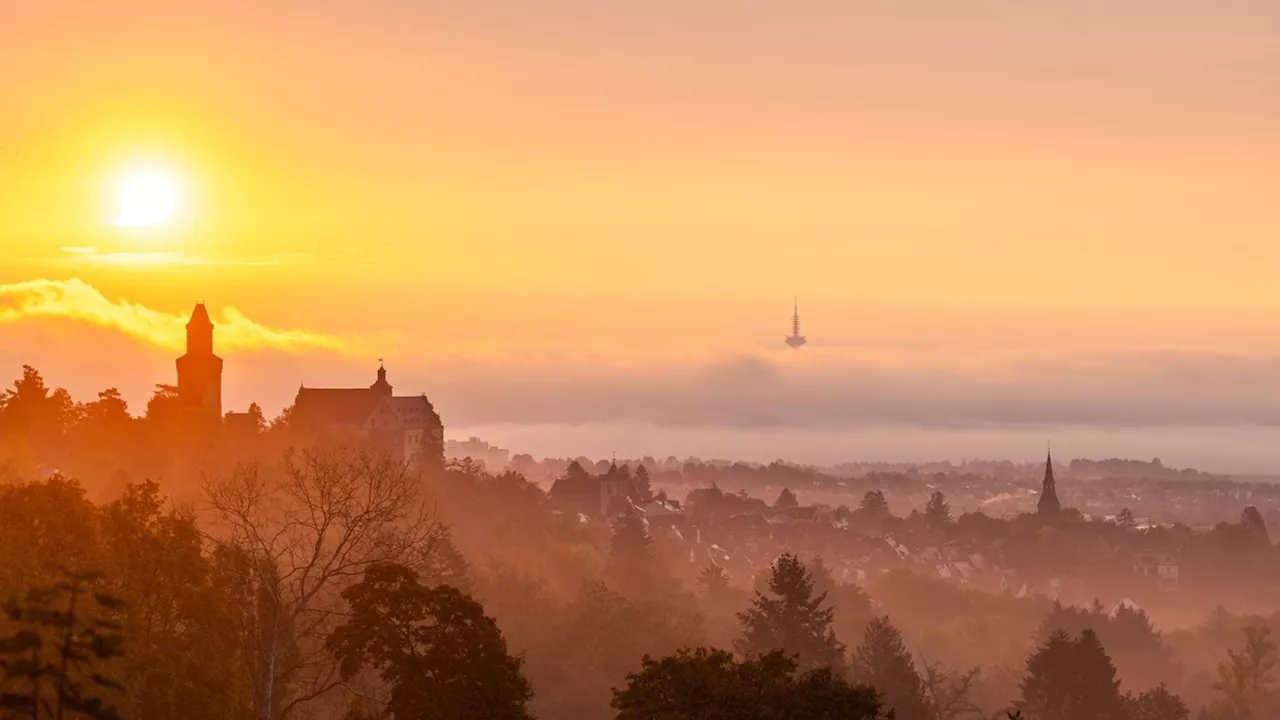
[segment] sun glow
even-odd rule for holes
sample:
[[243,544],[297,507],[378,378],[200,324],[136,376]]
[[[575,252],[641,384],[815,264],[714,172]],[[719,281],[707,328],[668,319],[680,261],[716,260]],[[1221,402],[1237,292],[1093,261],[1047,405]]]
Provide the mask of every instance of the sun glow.
[[140,174],[129,177],[124,183],[120,192],[120,211],[112,224],[122,227],[135,227],[156,225],[165,221],[171,216],[177,204],[177,196],[172,184],[162,176],[157,174]]

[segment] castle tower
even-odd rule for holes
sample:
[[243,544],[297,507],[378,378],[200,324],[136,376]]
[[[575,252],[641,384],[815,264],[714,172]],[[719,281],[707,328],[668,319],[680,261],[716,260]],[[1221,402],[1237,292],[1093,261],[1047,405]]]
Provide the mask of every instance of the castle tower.
[[187,352],[176,361],[179,399],[184,407],[202,410],[215,419],[222,419],[221,386],[223,360],[213,353],[213,326],[204,304],[197,304],[187,325]]
[[1037,511],[1040,516],[1048,518],[1056,517],[1062,508],[1056,492],[1056,484],[1053,472],[1051,450],[1047,459],[1041,495],[1039,499]]

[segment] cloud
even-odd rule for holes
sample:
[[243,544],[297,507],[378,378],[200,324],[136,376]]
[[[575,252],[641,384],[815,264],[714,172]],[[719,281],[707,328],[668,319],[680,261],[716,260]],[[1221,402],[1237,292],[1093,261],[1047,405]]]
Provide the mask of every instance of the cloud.
[[[170,350],[181,350],[185,345],[185,327],[188,317],[157,310],[122,300],[112,301],[91,285],[75,278],[67,280],[34,280],[0,285],[0,323],[14,323],[37,318],[64,318],[116,330],[127,335]],[[296,329],[280,329],[268,327],[251,320],[233,307],[225,307],[213,317],[217,330],[217,344],[220,349],[232,351],[270,350],[292,352],[318,350],[345,353],[354,352],[353,341],[325,334]]]
[[1280,426],[1280,357],[1200,354],[1146,353],[990,362],[983,365],[951,365],[941,357],[929,363],[903,364],[833,355],[794,360],[787,356],[734,357],[717,362],[646,366],[490,364],[458,361],[435,367],[420,375],[427,392],[458,424],[638,422],[669,427],[712,427],[746,429],[849,429],[886,424],[947,429],[965,429],[1044,425],[1131,427],[1212,426]]

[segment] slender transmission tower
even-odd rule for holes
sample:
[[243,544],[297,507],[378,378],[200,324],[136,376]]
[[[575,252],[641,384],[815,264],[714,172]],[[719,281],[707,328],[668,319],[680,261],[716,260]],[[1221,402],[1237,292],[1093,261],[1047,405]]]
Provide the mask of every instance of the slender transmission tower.
[[784,340],[791,348],[796,349],[806,344],[806,338],[800,334],[800,324],[798,312],[798,298],[796,298],[795,303],[792,324],[792,334]]

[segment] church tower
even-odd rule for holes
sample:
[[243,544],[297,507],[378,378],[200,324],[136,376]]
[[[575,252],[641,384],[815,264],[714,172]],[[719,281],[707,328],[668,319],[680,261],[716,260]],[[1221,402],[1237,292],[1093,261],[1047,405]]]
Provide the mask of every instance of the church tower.
[[1061,507],[1059,499],[1056,493],[1056,484],[1053,472],[1051,450],[1047,458],[1042,490],[1037,509],[1039,515],[1048,518],[1054,518],[1059,514]]
[[369,387],[375,394],[387,397],[391,397],[393,393],[393,388],[387,380],[387,372],[384,365],[380,362],[380,366],[377,372],[377,381]]
[[187,352],[176,361],[179,399],[184,407],[201,410],[217,420],[222,418],[221,387],[223,360],[213,353],[213,326],[204,304],[197,304],[187,325]]

